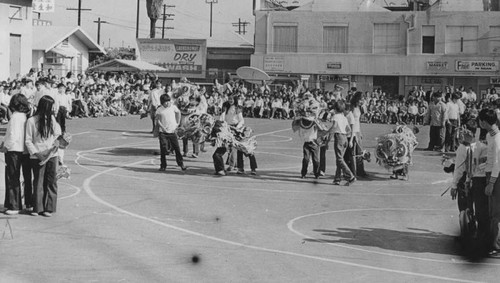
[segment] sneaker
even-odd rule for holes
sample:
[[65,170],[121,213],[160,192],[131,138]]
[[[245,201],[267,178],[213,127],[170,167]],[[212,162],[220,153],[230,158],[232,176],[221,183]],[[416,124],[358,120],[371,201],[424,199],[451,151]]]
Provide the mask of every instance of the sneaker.
[[216,175],[220,176],[224,176],[227,174],[225,172],[221,170],[221,171],[216,172]]
[[238,169],[236,173],[240,175],[243,175],[245,173],[243,169]]
[[334,182],[333,180],[333,185],[340,185],[340,181],[336,180]]
[[166,171],[166,168],[164,167],[160,167],[158,171]]
[[52,215],[52,213],[50,212],[44,211],[46,212],[42,212],[42,216],[47,217],[51,217]]
[[256,170],[252,170],[251,172],[251,176],[252,175],[256,176],[257,174]]
[[7,215],[17,215],[19,214],[19,210],[10,210],[10,209],[3,212]]
[[191,158],[198,158],[198,155],[197,154],[193,154],[192,153]]
[[305,179],[306,177],[306,175],[301,175],[301,179]]
[[186,171],[188,169],[186,168],[188,167],[185,166],[181,167],[182,172],[183,171]]
[[346,186],[348,186],[355,182],[357,180],[356,177],[354,177],[349,180],[348,181],[346,184]]
[[37,216],[40,214],[38,213],[33,211],[29,214],[32,216]]
[[229,172],[233,170],[233,167],[229,166],[228,166],[226,171]]
[[319,176],[325,176],[325,173],[322,171],[320,171],[319,174]]

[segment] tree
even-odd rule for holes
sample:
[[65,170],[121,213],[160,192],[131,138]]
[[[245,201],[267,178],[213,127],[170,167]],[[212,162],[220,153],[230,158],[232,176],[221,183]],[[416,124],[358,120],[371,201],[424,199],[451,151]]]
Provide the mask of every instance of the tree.
[[147,12],[150,19],[150,38],[155,38],[156,30],[156,22],[161,15],[161,11],[163,3],[163,0],[146,0]]

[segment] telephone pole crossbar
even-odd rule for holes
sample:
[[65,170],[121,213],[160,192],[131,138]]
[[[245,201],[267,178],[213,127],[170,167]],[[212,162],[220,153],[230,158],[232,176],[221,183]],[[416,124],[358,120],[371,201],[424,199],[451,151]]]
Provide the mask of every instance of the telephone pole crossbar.
[[78,11],[78,26],[81,26],[81,11],[91,11],[91,9],[88,9],[82,8],[82,0],[78,0],[78,8],[67,8],[66,10],[74,11]]

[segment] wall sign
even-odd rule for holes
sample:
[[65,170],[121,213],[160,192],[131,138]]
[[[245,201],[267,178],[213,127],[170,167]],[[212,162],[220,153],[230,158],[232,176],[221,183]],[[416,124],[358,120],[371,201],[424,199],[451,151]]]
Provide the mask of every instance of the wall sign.
[[38,13],[47,13],[54,12],[55,10],[55,0],[33,0],[32,4],[32,8],[33,12]]
[[433,61],[431,62],[426,62],[426,69],[429,70],[448,70],[448,62]]
[[480,72],[491,72],[498,71],[499,69],[499,62],[497,61],[461,61],[457,60],[456,63],[456,71],[475,72],[473,71]]
[[342,66],[341,62],[328,62],[327,65],[327,69],[341,69],[342,67]]
[[284,57],[265,57],[264,60],[264,70],[267,71],[284,71]]

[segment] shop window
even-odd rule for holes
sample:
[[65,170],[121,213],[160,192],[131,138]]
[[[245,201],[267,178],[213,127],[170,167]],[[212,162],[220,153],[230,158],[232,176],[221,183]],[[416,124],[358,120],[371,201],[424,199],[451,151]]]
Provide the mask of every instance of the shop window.
[[404,42],[401,42],[400,31],[400,24],[396,24],[392,23],[387,24],[374,24],[374,43],[373,52],[377,54],[400,54],[403,46],[404,46]]
[[22,19],[22,7],[18,6],[9,6],[9,19],[23,20]]
[[298,29],[297,25],[274,25],[274,29],[273,52],[288,53],[296,53],[298,50]]
[[348,53],[348,26],[325,26],[323,29],[323,53]]
[[446,41],[445,46],[447,54],[477,54],[478,32],[478,26],[446,26]]

